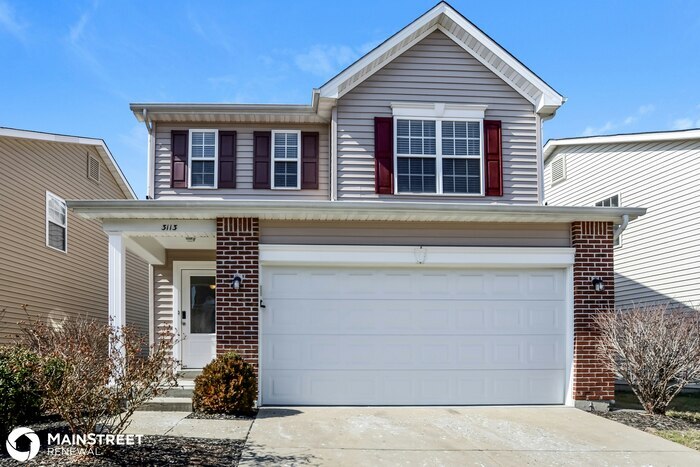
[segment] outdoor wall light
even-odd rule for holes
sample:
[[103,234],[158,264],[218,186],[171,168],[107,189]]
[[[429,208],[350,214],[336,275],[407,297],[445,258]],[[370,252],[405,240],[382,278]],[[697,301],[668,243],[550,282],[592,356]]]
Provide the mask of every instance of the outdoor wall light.
[[234,277],[232,280],[232,287],[237,290],[239,289],[243,280],[243,277],[237,274]]
[[189,237],[185,237],[185,239],[186,241],[191,243],[196,241],[196,237],[188,236]]
[[601,292],[605,290],[605,286],[603,281],[602,279],[598,277],[594,277],[591,282],[595,291],[597,292]]

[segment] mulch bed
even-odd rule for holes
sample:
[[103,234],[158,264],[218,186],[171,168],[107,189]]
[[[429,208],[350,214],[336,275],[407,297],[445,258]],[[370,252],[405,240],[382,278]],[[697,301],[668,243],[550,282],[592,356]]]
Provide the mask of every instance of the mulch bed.
[[[62,421],[31,426],[43,442],[37,457],[21,465],[34,466],[87,466],[91,467],[118,466],[197,466],[236,465],[240,459],[244,442],[239,440],[219,440],[204,438],[192,438],[165,436],[144,436],[142,444],[129,446],[96,446],[96,452],[81,457],[68,454],[49,454],[46,449],[47,433],[69,433],[67,426]],[[0,466],[17,466],[18,462],[9,457],[5,451],[4,444],[0,453]]]
[[700,429],[700,423],[695,422],[679,418],[660,415],[651,415],[639,410],[623,409],[618,410],[612,410],[606,413],[596,412],[597,415],[607,418],[644,431],[667,430],[675,430],[680,431],[692,429]]

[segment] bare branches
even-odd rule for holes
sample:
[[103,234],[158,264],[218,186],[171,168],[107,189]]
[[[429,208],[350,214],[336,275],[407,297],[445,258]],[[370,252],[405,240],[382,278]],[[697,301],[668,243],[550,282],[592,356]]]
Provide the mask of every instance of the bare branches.
[[599,347],[599,355],[609,369],[627,382],[638,398],[647,412],[657,414],[664,414],[673,398],[688,384],[700,380],[700,312],[686,308],[674,307],[668,305],[637,306],[629,309],[601,313],[596,319],[601,332]]

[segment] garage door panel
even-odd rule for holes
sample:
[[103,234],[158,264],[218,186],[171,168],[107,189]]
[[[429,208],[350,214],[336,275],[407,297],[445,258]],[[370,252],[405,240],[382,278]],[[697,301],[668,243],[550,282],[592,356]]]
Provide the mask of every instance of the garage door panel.
[[417,373],[410,371],[370,371],[358,373],[351,373],[344,371],[308,371],[302,372],[287,370],[263,375],[263,400],[273,401],[277,405],[410,405],[419,402],[426,405],[452,405],[464,401],[469,404],[549,404],[564,398],[564,370],[519,371],[499,370],[473,372],[431,371]]
[[262,359],[266,371],[294,368],[302,370],[384,370],[417,368],[432,369],[558,369],[564,366],[562,337],[556,335],[494,336],[485,339],[481,336],[442,336],[438,339],[433,335],[396,336],[392,335],[352,335],[348,336],[338,335],[327,336],[301,335],[287,336],[279,335],[272,338],[265,338]]
[[562,333],[565,325],[561,301],[523,300],[515,301],[487,300],[427,300],[423,301],[399,299],[389,300],[362,300],[349,298],[341,300],[266,299],[262,319],[267,334],[325,334],[342,329],[344,333],[400,333],[421,334],[428,330],[435,333],[446,334],[497,334]]

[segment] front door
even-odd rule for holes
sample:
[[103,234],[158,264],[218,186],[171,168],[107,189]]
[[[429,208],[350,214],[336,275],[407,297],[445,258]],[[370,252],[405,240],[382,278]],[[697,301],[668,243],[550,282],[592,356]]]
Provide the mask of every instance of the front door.
[[216,353],[216,291],[215,270],[182,270],[181,317],[182,341],[182,368],[202,368],[213,360]]

